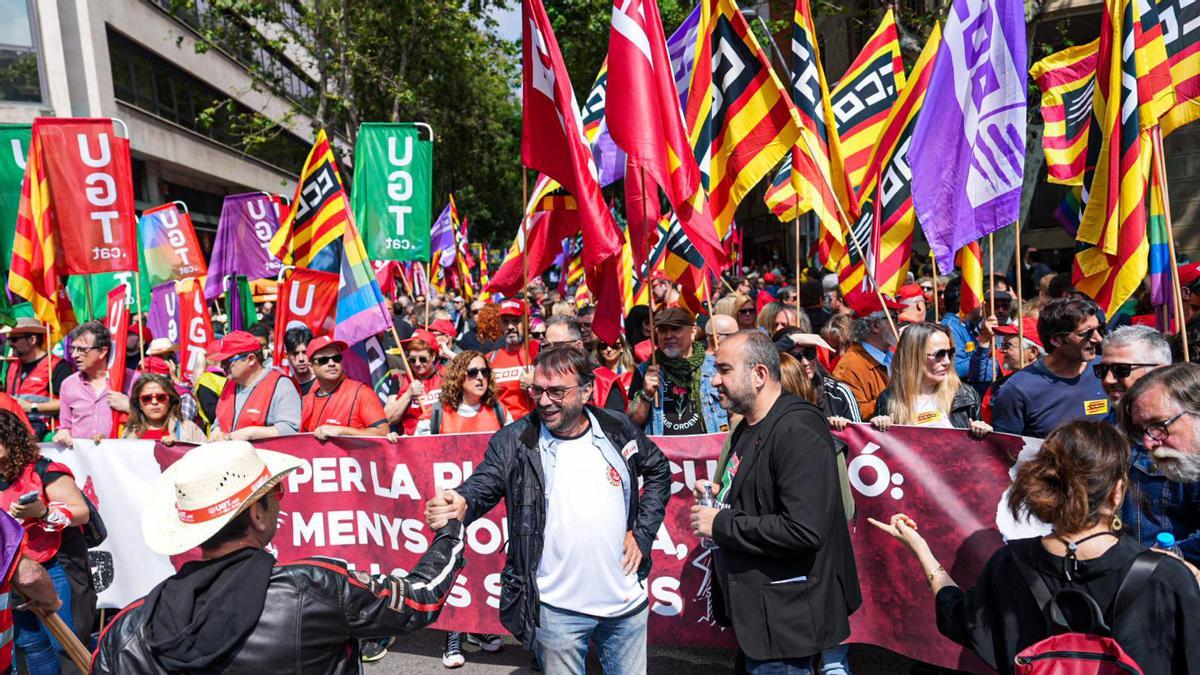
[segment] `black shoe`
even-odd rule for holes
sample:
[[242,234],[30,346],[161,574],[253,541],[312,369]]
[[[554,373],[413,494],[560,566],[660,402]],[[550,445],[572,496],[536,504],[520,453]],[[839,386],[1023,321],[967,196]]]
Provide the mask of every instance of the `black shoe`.
[[502,639],[499,635],[489,634],[476,634],[468,633],[466,636],[466,643],[480,647],[483,651],[491,653],[498,652],[502,647]]
[[394,642],[396,638],[386,638],[375,640],[363,640],[361,643],[361,661],[365,663],[373,662],[381,660],[387,655],[388,649]]

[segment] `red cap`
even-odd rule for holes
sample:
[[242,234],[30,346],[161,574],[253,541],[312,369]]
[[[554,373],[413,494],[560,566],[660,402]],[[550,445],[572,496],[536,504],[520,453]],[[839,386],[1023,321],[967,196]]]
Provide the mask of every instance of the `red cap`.
[[664,270],[660,268],[655,268],[651,274],[651,280],[664,280],[674,282],[675,280]]
[[[1037,330],[1037,318],[1026,317],[1022,319],[1024,337],[1030,340],[1039,346],[1044,347]],[[995,327],[994,333],[1008,336],[1019,335],[1018,324],[1014,323]]]
[[500,307],[499,316],[513,316],[522,317],[527,314],[527,306],[524,301],[517,299],[509,299],[501,302]]
[[130,326],[130,330],[138,335],[143,344],[146,344],[154,338],[153,333],[147,323],[136,324],[136,323]]
[[778,280],[775,274],[771,272],[766,272],[762,278],[765,283],[774,283]]
[[1179,283],[1181,287],[1187,287],[1200,279],[1200,262],[1184,265],[1178,267]]
[[[884,306],[880,301],[878,293],[865,291],[860,288],[856,288],[845,295],[844,300],[855,312],[860,317],[864,317],[874,312],[883,311]],[[905,309],[904,305],[888,298],[886,302],[886,308],[898,310]]]
[[260,350],[262,346],[258,339],[246,331],[233,331],[221,339],[209,344],[208,352],[209,358],[215,361],[223,361],[238,355]]
[[310,358],[319,351],[331,346],[337,347],[339,351],[344,351],[348,348],[348,344],[342,340],[337,340],[330,336],[321,336],[308,343],[306,351]]
[[435,334],[428,330],[423,328],[419,329],[416,329],[408,339],[402,342],[410,342],[414,340],[420,340],[424,342],[436,351],[438,348],[438,343]]
[[897,300],[902,304],[907,304],[911,301],[920,300],[924,300],[924,292],[919,284],[908,284],[900,288],[897,294]]
[[446,319],[437,319],[431,323],[428,327],[432,332],[441,334],[448,337],[453,338],[457,337],[457,332],[453,322]]
[[171,366],[167,361],[159,357],[153,356],[148,356],[141,360],[139,370],[144,373],[164,375],[168,376],[171,375]]

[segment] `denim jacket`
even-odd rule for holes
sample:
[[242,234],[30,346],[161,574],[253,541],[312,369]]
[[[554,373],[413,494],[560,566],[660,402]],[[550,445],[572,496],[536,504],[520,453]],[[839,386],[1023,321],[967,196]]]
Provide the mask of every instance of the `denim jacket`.
[[1132,448],[1129,488],[1120,513],[1124,528],[1144,545],[1153,547],[1157,533],[1167,531],[1173,534],[1184,557],[1193,564],[1200,564],[1200,483],[1178,483],[1168,479],[1153,468],[1152,459],[1144,447],[1139,444]]
[[[729,430],[728,412],[719,405],[718,391],[712,385],[712,380],[716,373],[715,357],[710,354],[706,356],[701,368],[702,407],[701,414],[705,426],[704,433],[725,432]],[[652,405],[651,413],[644,426],[643,432],[649,435],[663,435],[664,423],[662,403],[665,399],[667,383],[665,376],[659,378],[659,388],[658,405]],[[650,360],[637,365],[638,373],[644,376],[650,364]]]

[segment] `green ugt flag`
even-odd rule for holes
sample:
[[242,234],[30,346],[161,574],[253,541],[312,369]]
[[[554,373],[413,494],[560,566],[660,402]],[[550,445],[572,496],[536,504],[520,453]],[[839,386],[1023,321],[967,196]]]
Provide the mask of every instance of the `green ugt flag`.
[[430,229],[432,205],[432,140],[420,140],[420,127],[413,124],[366,123],[360,127],[356,147],[351,199],[353,213],[365,240],[368,256],[373,260],[412,261],[430,259]]
[[6,270],[10,268],[13,252],[13,244],[22,184],[31,137],[31,124],[0,124],[0,270]]

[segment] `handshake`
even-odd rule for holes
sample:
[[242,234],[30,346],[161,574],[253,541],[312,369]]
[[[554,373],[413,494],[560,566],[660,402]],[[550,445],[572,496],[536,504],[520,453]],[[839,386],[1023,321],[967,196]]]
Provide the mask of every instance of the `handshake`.
[[425,523],[434,530],[439,530],[452,520],[463,520],[466,514],[467,504],[466,499],[453,490],[445,490],[439,495],[427,501],[425,512]]

